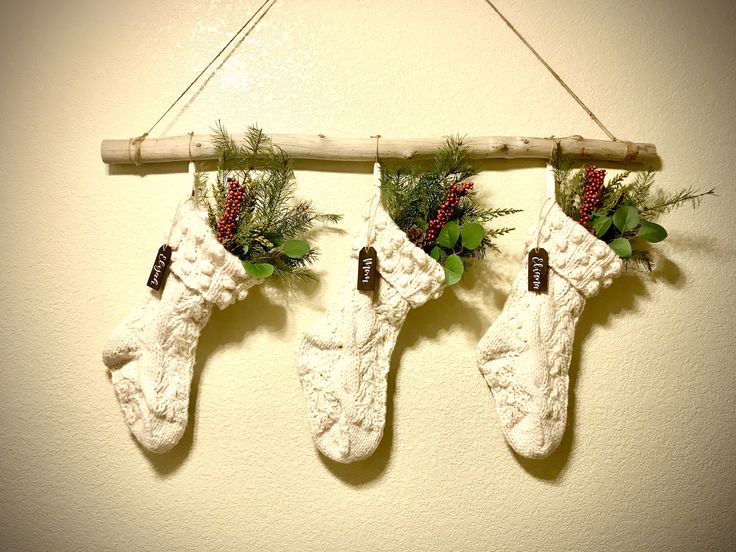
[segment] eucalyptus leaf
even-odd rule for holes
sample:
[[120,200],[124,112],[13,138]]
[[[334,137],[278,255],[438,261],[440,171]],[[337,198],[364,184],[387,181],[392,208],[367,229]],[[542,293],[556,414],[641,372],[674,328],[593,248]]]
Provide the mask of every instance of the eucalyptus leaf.
[[636,228],[639,224],[639,217],[636,209],[632,206],[626,205],[622,205],[615,212],[612,219],[615,226],[621,233],[625,233]]
[[448,286],[453,285],[460,281],[464,271],[464,266],[461,258],[457,254],[453,254],[448,256],[445,262],[444,268],[445,272],[445,280]]
[[460,230],[456,222],[450,221],[444,225],[437,238],[437,242],[438,244],[450,249],[454,248],[460,236]]
[[303,257],[310,251],[310,247],[307,241],[301,240],[288,240],[283,243],[281,249],[282,253],[287,256],[294,259]]
[[668,236],[667,231],[662,226],[652,222],[641,220],[640,223],[640,227],[637,236],[651,243],[656,243],[662,241]]
[[470,250],[473,250],[479,247],[486,233],[482,225],[478,223],[469,223],[464,225],[460,228],[462,243],[463,247]]
[[612,223],[612,218],[608,216],[599,216],[594,218],[591,222],[591,226],[595,233],[598,238],[602,237],[609,229]]
[[430,251],[429,253],[430,257],[434,259],[435,260],[439,260],[441,251],[439,246],[434,246]]
[[274,266],[268,263],[252,263],[247,261],[243,261],[242,263],[247,273],[254,278],[261,279],[267,278],[273,274],[274,270]]
[[632,252],[631,244],[628,239],[621,237],[615,239],[607,245],[620,257],[625,258],[631,257]]

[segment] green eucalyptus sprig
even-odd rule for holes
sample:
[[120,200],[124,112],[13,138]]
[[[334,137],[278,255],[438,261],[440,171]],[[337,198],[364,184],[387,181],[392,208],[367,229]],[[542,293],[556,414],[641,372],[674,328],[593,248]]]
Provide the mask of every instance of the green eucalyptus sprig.
[[498,250],[494,239],[514,229],[509,227],[489,228],[485,224],[496,218],[519,212],[517,209],[485,209],[478,205],[469,178],[476,174],[469,162],[467,148],[459,137],[451,137],[435,156],[433,166],[424,171],[415,164],[408,164],[395,169],[385,169],[382,173],[382,189],[384,203],[390,216],[416,246],[421,248],[444,267],[446,284],[453,285],[460,281],[465,271],[475,259],[484,257],[488,249]]
[[666,229],[656,222],[660,217],[689,202],[696,209],[704,196],[715,195],[714,189],[702,192],[687,187],[673,192],[654,190],[654,171],[646,171],[634,173],[624,172],[617,174],[591,193],[590,175],[603,171],[594,167],[587,167],[577,170],[572,170],[572,159],[561,155],[557,147],[551,160],[555,170],[558,203],[567,216],[582,224],[597,237],[607,243],[612,250],[627,263],[631,262],[650,271],[654,268],[650,245],[664,240],[668,235]]
[[315,260],[318,251],[303,238],[317,222],[335,223],[340,219],[339,215],[320,213],[309,201],[297,200],[294,196],[294,176],[291,159],[258,128],[250,126],[241,143],[235,141],[219,121],[212,138],[219,158],[216,181],[210,185],[205,174],[198,172],[195,178],[195,201],[207,207],[209,223],[218,239],[227,250],[240,258],[247,273],[255,278],[267,278],[273,275],[286,278],[314,279],[314,273],[307,267]]

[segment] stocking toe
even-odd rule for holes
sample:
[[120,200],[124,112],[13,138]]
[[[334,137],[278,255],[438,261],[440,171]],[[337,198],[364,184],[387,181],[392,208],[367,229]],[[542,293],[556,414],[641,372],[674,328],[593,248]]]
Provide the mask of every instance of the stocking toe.
[[504,434],[507,441],[512,448],[520,455],[529,458],[542,458],[548,455],[553,449],[549,446],[549,442],[541,424],[537,417],[532,415],[526,415],[516,423],[510,426],[504,427]]
[[321,433],[315,435],[314,439],[319,450],[326,456],[334,461],[344,463],[350,461],[349,457],[350,453],[350,444],[348,436],[344,432],[339,424],[334,424]]

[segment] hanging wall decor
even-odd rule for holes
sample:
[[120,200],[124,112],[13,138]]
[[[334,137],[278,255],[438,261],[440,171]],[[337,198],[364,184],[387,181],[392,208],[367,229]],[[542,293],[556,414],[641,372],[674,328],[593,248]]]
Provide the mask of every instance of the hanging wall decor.
[[151,137],[152,131],[218,59],[238,46],[237,38],[266,15],[274,0],[264,0],[253,14],[145,133],[130,139],[102,141],[101,152],[104,163],[141,165],[161,162],[219,160],[217,181],[210,185],[203,173],[196,173],[193,197],[178,211],[167,240],[158,253],[149,278],[149,289],[140,307],[120,324],[103,353],[129,428],[144,447],[161,453],[177,443],[185,427],[194,353],[199,335],[215,304],[222,308],[245,296],[249,287],[273,277],[314,277],[308,268],[316,253],[302,235],[316,221],[334,222],[337,217],[316,212],[308,202],[291,202],[292,173],[288,159],[376,162],[374,169],[376,193],[355,245],[344,287],[321,322],[303,335],[298,348],[297,363],[315,443],[326,456],[344,463],[370,456],[380,441],[385,423],[386,381],[390,357],[408,310],[439,296],[446,286],[457,284],[475,259],[481,258],[509,228],[489,228],[488,223],[516,210],[483,208],[475,202],[469,159],[555,159],[557,184],[549,171],[548,198],[524,254],[523,265],[504,310],[478,345],[478,364],[493,392],[508,443],[523,456],[544,457],[558,446],[566,424],[568,374],[574,329],[586,301],[631,262],[652,269],[649,245],[667,237],[656,218],[679,204],[702,197],[691,190],[651,197],[651,175],[643,173],[627,184],[623,174],[604,184],[604,171],[591,166],[573,174],[563,164],[563,154],[581,160],[650,163],[658,160],[655,144],[617,139],[490,0],[484,0],[604,133],[608,141],[578,137],[476,136],[459,139],[438,138],[380,139],[381,158],[406,160],[435,157],[435,167],[426,172],[411,166],[381,170],[373,139],[281,134],[268,139],[257,129],[231,136],[220,126],[214,136],[195,135]]
[[[635,264],[651,271],[653,261],[649,245],[666,239],[667,231],[655,222],[661,216],[687,203],[697,206],[703,197],[714,194],[714,190],[699,192],[689,188],[673,192],[653,191],[653,172],[621,173],[604,183],[605,170],[590,166],[573,172],[571,159],[561,156],[558,148],[547,171],[557,190],[556,200],[550,200],[543,206],[539,224],[531,230],[523,255],[522,267],[513,283],[511,292],[502,312],[478,344],[478,365],[492,391],[506,440],[517,453],[528,458],[545,458],[558,447],[566,427],[569,375],[575,327],[588,299],[597,294],[601,287],[608,287],[628,264]],[[534,290],[533,274],[536,268],[545,271],[549,282],[544,290]]]
[[195,355],[200,332],[209,319],[214,304],[222,309],[246,297],[249,288],[271,277],[292,278],[314,278],[307,266],[315,259],[316,251],[302,237],[318,221],[336,222],[339,216],[318,213],[309,202],[293,200],[294,175],[290,159],[258,129],[250,128],[246,145],[234,145],[223,127],[213,138],[218,145],[220,164],[216,183],[210,187],[203,174],[197,173],[192,197],[178,209],[166,242],[159,252],[144,298],[137,308],[118,325],[103,351],[103,361],[108,368],[127,426],[141,445],[152,452],[166,452],[179,441],[187,424],[189,398]]
[[[436,155],[434,166],[427,172],[413,166],[384,171],[376,161],[374,168],[375,195],[365,217],[365,226],[358,229],[346,277],[340,292],[332,301],[324,318],[302,336],[297,351],[297,367],[307,402],[310,424],[315,443],[321,452],[333,460],[346,463],[363,459],[371,455],[379,444],[385,426],[387,376],[395,343],[409,310],[441,295],[445,286],[457,283],[472,260],[484,256],[486,250],[496,248],[493,239],[508,232],[510,228],[486,228],[486,224],[496,218],[517,212],[513,209],[485,209],[477,203],[469,178],[475,173],[468,161],[467,152],[460,140],[450,139]],[[362,264],[355,264],[363,251],[371,251],[377,277],[372,286],[360,286]]]

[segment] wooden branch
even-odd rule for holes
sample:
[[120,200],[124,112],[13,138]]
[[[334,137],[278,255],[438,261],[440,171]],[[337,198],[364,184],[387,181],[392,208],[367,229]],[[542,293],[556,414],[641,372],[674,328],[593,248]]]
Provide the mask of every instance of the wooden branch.
[[[549,159],[556,140],[561,144],[562,152],[579,159],[630,162],[652,161],[657,158],[655,144],[586,139],[579,136],[573,136],[556,139],[529,137],[489,137],[465,137],[464,141],[472,158],[483,159],[497,158],[508,159]],[[147,138],[140,142],[124,139],[102,140],[101,153],[103,162],[111,164],[140,164],[184,161],[192,160],[210,160],[218,158],[209,135]],[[271,134],[273,143],[279,146],[291,157],[297,159],[344,161],[373,161],[376,154],[376,138],[352,139],[334,139],[319,135]],[[379,138],[378,147],[381,158],[407,159],[432,157],[446,141],[445,137],[404,140]],[[235,140],[240,140],[243,135],[234,135]]]

